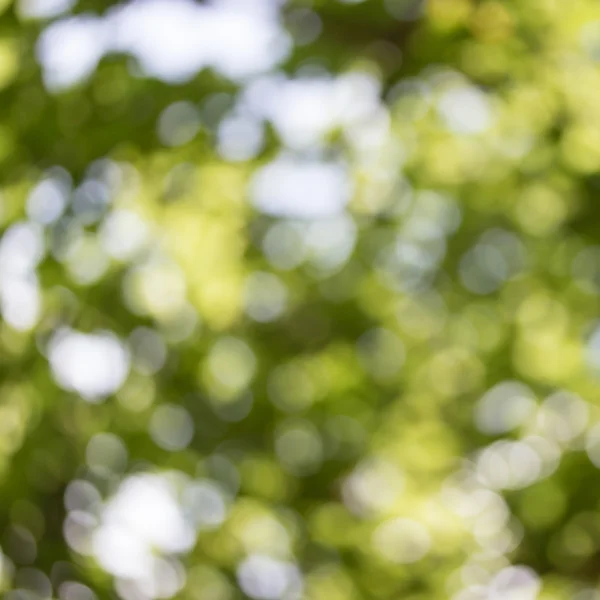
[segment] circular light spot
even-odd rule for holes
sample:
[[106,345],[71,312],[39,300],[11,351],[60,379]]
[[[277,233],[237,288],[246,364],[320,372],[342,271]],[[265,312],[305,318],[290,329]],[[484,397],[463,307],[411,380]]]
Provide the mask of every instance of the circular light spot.
[[132,352],[132,360],[134,369],[143,375],[152,375],[159,371],[163,366],[166,360],[167,354],[167,348],[161,335],[157,332],[149,328],[141,327],[134,330],[130,336],[129,341]]
[[495,576],[490,585],[490,597],[495,598],[514,598],[520,600],[535,600],[538,596],[541,586],[539,578],[535,572],[528,567],[522,566],[510,566],[502,570]]
[[258,170],[254,177],[251,188],[251,196],[256,207],[262,212],[277,216],[284,216],[303,219],[316,219],[335,215],[340,213],[349,201],[352,191],[352,186],[345,165],[331,162],[301,161],[284,156],[277,159]]
[[438,110],[449,130],[460,134],[476,134],[486,130],[492,122],[492,111],[486,94],[473,86],[450,89],[442,95],[438,104]]
[[349,509],[356,514],[361,515],[380,512],[391,508],[397,501],[404,489],[405,481],[403,474],[394,463],[378,458],[370,458],[360,463],[343,483],[342,494],[344,502]]
[[156,408],[150,421],[149,431],[150,435],[155,443],[162,448],[169,451],[177,451],[186,448],[192,440],[194,432],[194,426],[192,418],[189,414],[183,407],[172,404],[166,404]]
[[270,227],[263,240],[263,251],[267,259],[274,267],[284,270],[290,270],[300,265],[303,261],[307,253],[301,228],[297,223],[279,222]]
[[65,389],[79,393],[86,401],[97,402],[118,390],[126,379],[129,369],[129,356],[122,344],[113,334],[106,332],[87,334],[69,330],[62,330],[53,336],[49,344],[48,355],[53,374],[59,385]]
[[261,123],[253,119],[239,116],[237,117],[230,117],[222,121],[219,126],[217,134],[218,138],[217,148],[219,153],[225,160],[232,161],[246,161],[256,156],[263,146],[263,127]]
[[431,541],[429,534],[423,525],[413,520],[402,518],[397,518],[385,522],[378,526],[372,537],[372,542],[375,548],[383,557],[392,562],[400,564],[411,564],[421,559],[429,552]]
[[56,221],[62,215],[67,203],[68,192],[68,188],[64,183],[55,179],[49,178],[40,182],[31,192],[27,199],[26,210],[30,219],[44,225],[47,225]]
[[92,437],[87,446],[86,453],[86,458],[88,466],[97,473],[108,475],[124,471],[127,465],[128,456],[127,447],[121,438],[111,433],[101,433]]
[[273,321],[282,315],[285,310],[287,301],[287,290],[280,280],[276,276],[269,273],[261,272],[255,272],[246,280],[245,295],[246,313],[257,322],[268,322]]
[[481,431],[488,434],[497,434],[509,431],[527,422],[534,414],[536,405],[532,391],[525,385],[512,381],[508,381],[499,384],[490,389],[478,402],[475,412],[475,422]]
[[263,555],[252,555],[241,563],[237,571],[238,582],[246,595],[257,600],[279,600],[285,597],[291,597],[294,592],[299,593],[301,586],[301,573],[293,563],[279,561]]
[[250,347],[242,340],[231,337],[223,337],[216,342],[209,354],[207,364],[211,376],[215,385],[216,391],[220,391],[228,395],[235,396],[241,393],[250,382],[254,374],[256,366],[255,356]]
[[33,597],[37,600],[46,599],[50,599],[52,595],[52,585],[49,578],[39,569],[27,567],[19,570],[16,575],[14,583],[14,587],[25,591],[25,598]]
[[98,523],[97,519],[89,513],[81,511],[71,511],[67,516],[63,525],[63,535],[69,546],[76,552],[85,556],[89,556],[93,553],[92,542],[92,538]]
[[157,128],[158,135],[160,140],[164,145],[173,147],[183,145],[193,140],[197,134],[200,128],[200,116],[199,111],[192,103],[185,101],[181,101],[173,104],[166,108],[159,117]]
[[72,581],[65,581],[59,585],[58,593],[60,600],[97,600],[97,598],[93,591],[88,587],[80,583]]
[[182,506],[185,512],[191,519],[197,528],[213,528],[219,526],[225,519],[227,511],[224,499],[222,493],[218,487],[212,483],[207,481],[195,482],[186,487],[182,495]]
[[66,489],[64,499],[65,508],[69,511],[81,511],[93,513],[97,511],[101,504],[101,497],[99,492],[93,484],[88,481],[82,480],[75,480],[70,482]]
[[127,210],[118,209],[109,213],[100,227],[99,232],[99,239],[103,249],[108,255],[116,259],[125,261],[134,258],[137,253],[141,250],[147,241],[149,236],[149,229],[146,223],[135,213]]

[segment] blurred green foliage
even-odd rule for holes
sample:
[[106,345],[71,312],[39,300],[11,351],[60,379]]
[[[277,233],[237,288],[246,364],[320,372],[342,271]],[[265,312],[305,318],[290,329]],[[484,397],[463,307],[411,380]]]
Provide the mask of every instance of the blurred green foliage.
[[[53,85],[44,52],[88,53],[85,34],[75,45],[57,34],[52,51],[41,42],[55,24],[95,18],[109,28],[120,4],[106,0],[68,2],[71,15],[35,15],[36,1],[0,0],[0,39],[0,311],[0,582],[6,598],[231,600],[248,597],[275,600],[433,599],[592,600],[600,598],[600,413],[598,409],[600,260],[598,195],[600,190],[600,6],[592,0],[478,0],[382,1],[289,0],[273,10],[289,49],[260,75],[231,76],[222,68],[204,68],[173,81],[150,74],[133,52],[102,51],[86,72],[64,85]],[[229,146],[224,124],[240,118],[240,133]],[[285,160],[311,166],[299,175]]]

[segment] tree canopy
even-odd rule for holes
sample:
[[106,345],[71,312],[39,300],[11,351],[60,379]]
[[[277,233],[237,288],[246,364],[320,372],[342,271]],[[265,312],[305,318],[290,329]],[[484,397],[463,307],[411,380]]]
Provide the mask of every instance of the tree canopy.
[[593,0],[270,0],[0,0],[0,590],[8,600],[180,599],[185,600],[568,600],[600,600],[600,321],[600,101],[600,5]]

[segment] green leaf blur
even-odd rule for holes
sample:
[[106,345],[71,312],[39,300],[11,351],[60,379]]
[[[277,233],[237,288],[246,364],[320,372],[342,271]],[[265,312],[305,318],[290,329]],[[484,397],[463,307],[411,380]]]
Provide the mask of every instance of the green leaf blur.
[[132,0],[0,0],[0,591],[7,600],[179,599],[184,600],[600,600],[600,5],[593,0]]

